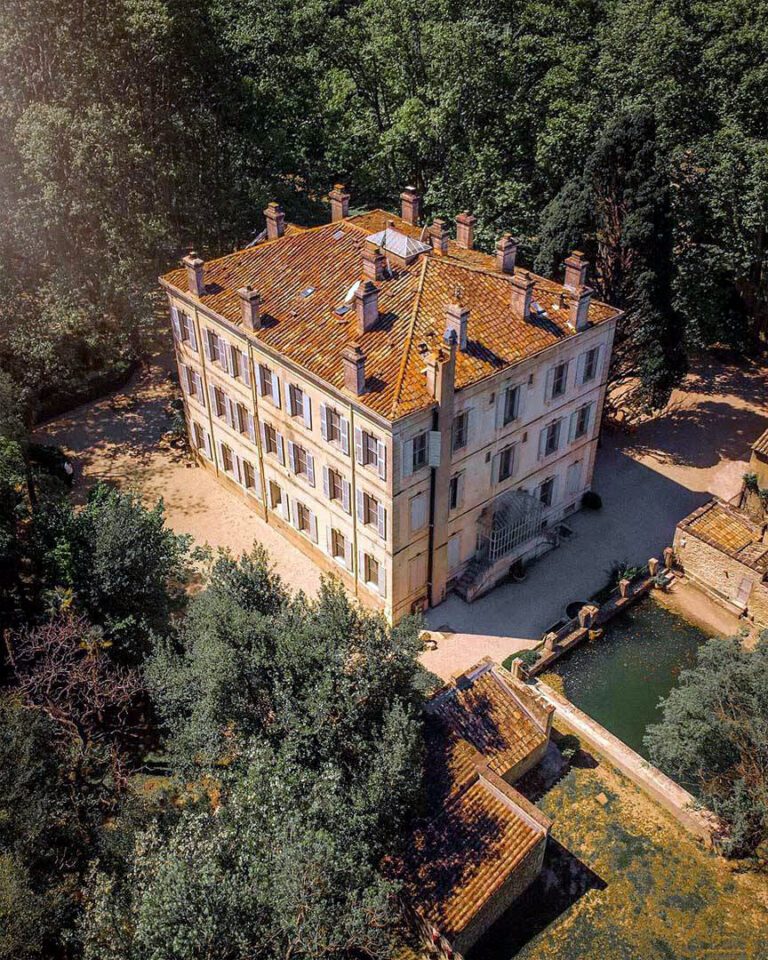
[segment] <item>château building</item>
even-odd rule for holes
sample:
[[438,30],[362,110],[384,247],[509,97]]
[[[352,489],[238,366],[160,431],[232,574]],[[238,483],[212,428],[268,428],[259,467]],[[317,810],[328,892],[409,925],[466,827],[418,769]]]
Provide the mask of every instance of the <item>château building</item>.
[[596,300],[586,283],[587,261],[576,251],[565,262],[563,283],[536,276],[516,265],[517,243],[508,233],[499,239],[493,256],[476,249],[473,238],[475,218],[464,212],[455,219],[455,240],[445,220],[420,225],[420,199],[413,187],[404,190],[400,216],[379,209],[350,216],[348,192],[338,184],[330,194],[331,222],[307,230],[287,223],[279,204],[267,206],[265,233],[247,248],[206,263],[193,252],[160,280],[169,297],[177,357],[191,442],[201,462],[324,569],[335,570],[353,592],[395,621],[411,611],[439,604],[453,587],[472,600],[512,567],[551,548],[563,518],[576,509],[591,482],[617,310]]

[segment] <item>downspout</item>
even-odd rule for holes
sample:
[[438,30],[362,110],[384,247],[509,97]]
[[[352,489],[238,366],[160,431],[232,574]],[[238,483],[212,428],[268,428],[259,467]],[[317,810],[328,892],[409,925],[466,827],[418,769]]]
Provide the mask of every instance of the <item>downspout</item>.
[[[437,467],[430,467],[430,476],[429,509],[428,540],[428,559],[427,582],[427,598],[429,607],[432,607],[433,595],[433,585],[435,522],[436,473]],[[432,431],[438,430],[439,424],[439,412],[436,408],[432,414]]]

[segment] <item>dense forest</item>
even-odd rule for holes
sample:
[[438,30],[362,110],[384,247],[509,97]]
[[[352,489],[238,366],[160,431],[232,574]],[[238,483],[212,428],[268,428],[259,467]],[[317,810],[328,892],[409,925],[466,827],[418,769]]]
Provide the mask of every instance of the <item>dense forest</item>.
[[31,415],[56,409],[118,375],[144,350],[152,328],[156,274],[192,245],[213,256],[251,239],[262,226],[261,211],[270,198],[283,202],[290,218],[307,223],[326,217],[322,199],[335,179],[348,183],[356,205],[394,204],[402,186],[412,181],[424,193],[427,215],[452,218],[465,207],[477,214],[482,245],[508,230],[520,238],[523,264],[550,273],[574,245],[590,254],[597,293],[627,310],[613,376],[640,382],[637,403],[652,407],[663,403],[693,352],[717,343],[742,351],[756,350],[766,317],[765,251],[768,198],[768,126],[764,93],[768,79],[768,20],[765,5],[741,0],[523,0],[504,2],[282,0],[6,0],[0,13],[0,362],[23,390]]

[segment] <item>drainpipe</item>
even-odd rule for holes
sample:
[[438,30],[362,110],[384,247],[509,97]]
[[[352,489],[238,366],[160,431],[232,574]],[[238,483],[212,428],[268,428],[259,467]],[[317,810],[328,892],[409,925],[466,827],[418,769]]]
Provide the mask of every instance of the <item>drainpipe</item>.
[[[437,467],[430,467],[430,476],[429,507],[428,540],[427,596],[429,608],[432,608],[433,592],[433,582],[435,523],[435,504]],[[439,423],[439,413],[435,409],[432,414],[432,430],[437,431]]]

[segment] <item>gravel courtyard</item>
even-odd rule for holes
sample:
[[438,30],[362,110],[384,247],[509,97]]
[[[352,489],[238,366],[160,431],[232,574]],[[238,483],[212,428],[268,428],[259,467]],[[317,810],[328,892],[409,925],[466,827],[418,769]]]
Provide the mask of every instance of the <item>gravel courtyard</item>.
[[[525,583],[504,585],[470,606],[453,596],[429,613],[429,627],[450,632],[435,651],[424,654],[426,666],[445,677],[488,654],[500,660],[515,650],[532,646],[547,627],[562,616],[566,603],[589,596],[604,584],[607,571],[615,561],[644,562],[671,542],[676,522],[714,493],[727,497],[736,493],[749,456],[750,444],[768,424],[765,368],[747,365],[731,366],[709,361],[695,367],[661,416],[644,422],[628,434],[606,434],[598,458],[594,487],[603,497],[604,509],[593,513],[581,512],[568,521],[576,536],[532,567]],[[206,471],[191,464],[164,440],[170,426],[167,408],[176,391],[169,375],[171,356],[161,356],[137,374],[126,388],[45,424],[36,431],[37,440],[61,445],[76,461],[78,477],[76,496],[83,498],[89,485],[101,478],[136,487],[149,502],[163,497],[170,526],[214,547],[228,547],[237,555],[259,541],[270,551],[277,569],[291,587],[315,593],[321,578],[311,561],[222,487]]]

